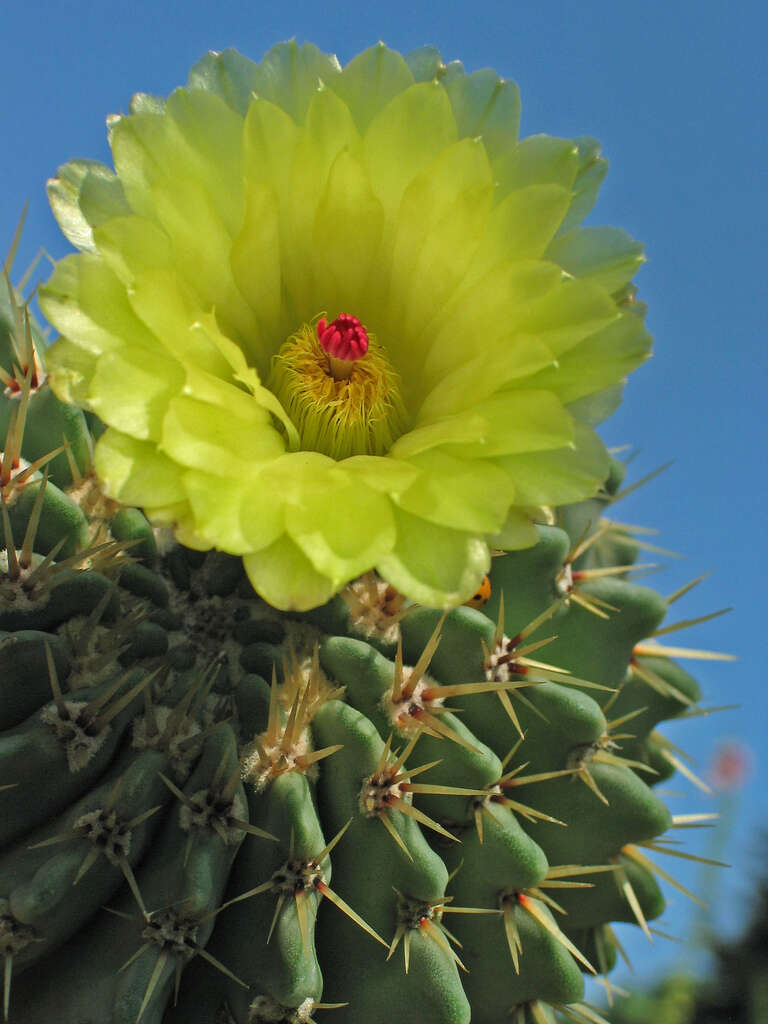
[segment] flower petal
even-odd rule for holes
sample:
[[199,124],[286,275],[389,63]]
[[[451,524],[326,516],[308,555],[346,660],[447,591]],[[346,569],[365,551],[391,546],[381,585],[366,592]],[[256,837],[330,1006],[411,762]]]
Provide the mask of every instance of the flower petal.
[[245,188],[245,214],[241,230],[233,242],[230,251],[230,265],[235,282],[258,319],[259,329],[249,338],[243,340],[242,348],[251,363],[257,365],[262,376],[267,375],[274,346],[269,339],[281,336],[282,303],[281,251],[278,202],[274,190],[267,185],[249,179]]
[[398,589],[420,604],[433,607],[450,607],[458,605],[469,599],[476,591],[483,576],[490,568],[490,553],[483,539],[473,534],[435,525],[397,508],[394,512],[398,539],[392,552],[379,561],[376,568],[380,575]]
[[116,171],[131,209],[136,213],[151,219],[155,213],[151,195],[151,185],[164,174],[162,158],[165,145],[165,130],[164,116],[160,113],[138,113],[127,117],[123,116],[113,118],[110,123],[110,142]]
[[510,389],[489,397],[475,411],[484,417],[486,424],[483,441],[453,444],[450,450],[465,458],[489,458],[494,456],[527,452],[541,452],[572,445],[573,439],[573,420],[554,393],[541,390]]
[[482,533],[498,531],[505,520],[508,508],[515,499],[515,487],[510,477],[497,466],[479,459],[465,459],[438,449],[412,456],[411,463],[421,471],[417,481],[409,488],[394,499],[399,507],[414,515],[439,525]]
[[260,478],[269,490],[279,495],[284,502],[296,504],[301,502],[313,488],[322,492],[327,491],[329,474],[336,472],[339,464],[329,457],[315,451],[301,451],[283,454],[260,470]]
[[219,52],[210,51],[191,69],[188,79],[188,87],[212,93],[220,97],[235,112],[244,117],[253,96],[256,78],[257,64],[232,48]]
[[438,49],[430,44],[415,49],[406,54],[404,59],[416,82],[428,82],[435,79],[444,72],[445,67]]
[[549,184],[537,184],[513,191],[495,206],[488,220],[482,242],[468,271],[465,287],[472,283],[493,267],[505,261],[536,259],[541,258],[558,229],[569,207],[571,196],[569,191],[562,186]]
[[188,497],[197,534],[221,550],[232,554],[243,555],[268,547],[283,534],[285,526],[284,506],[280,498],[256,477],[236,476],[224,478],[196,470],[189,470],[183,474],[183,485]]
[[577,144],[573,140],[556,138],[546,135],[536,135],[520,140],[519,144],[494,162],[494,171],[501,196],[513,191],[537,184],[555,184],[565,188],[570,192],[579,170],[579,153]]
[[599,141],[589,137],[574,139],[578,155],[578,171],[573,184],[573,198],[569,212],[561,226],[561,232],[565,233],[582,222],[594,205],[600,188],[608,170],[608,161],[600,156],[601,148]]
[[414,78],[404,58],[380,42],[356,56],[343,69],[339,75],[331,77],[328,81],[330,88],[341,97],[349,108],[359,131],[364,132],[376,114],[388,104],[395,96],[414,84]]
[[[626,313],[603,329],[592,334],[577,346],[560,356],[557,367],[543,369],[539,373],[519,382],[521,387],[545,388],[554,391],[565,404],[609,386],[639,366],[650,355],[651,339],[642,320],[630,313]],[[589,368],[590,373],[585,373],[585,367]]]
[[307,111],[305,131],[299,133],[292,167],[280,170],[285,183],[281,199],[281,214],[284,287],[288,293],[288,303],[297,313],[292,329],[316,315],[323,309],[317,305],[318,289],[312,272],[315,257],[313,230],[318,209],[331,168],[339,154],[358,143],[358,135],[348,109],[336,94],[327,89],[314,94]]
[[[165,111],[166,107],[166,99],[152,94],[139,92],[132,95],[129,104],[129,110],[130,114],[150,113],[162,115]],[[108,130],[109,128],[110,119],[108,119]]]
[[196,180],[177,178],[171,179],[164,178],[155,183],[152,192],[159,222],[173,243],[173,263],[185,280],[189,289],[199,297],[198,305],[206,311],[213,308],[224,330],[235,338],[245,343],[257,328],[253,312],[235,284],[229,262],[231,239],[208,192]]
[[156,526],[173,528],[175,538],[182,544],[195,550],[209,550],[212,545],[196,536],[193,527],[189,505],[186,500],[168,505],[143,505],[143,511],[148,520]]
[[211,200],[228,233],[233,236],[242,219],[243,209],[242,137],[243,133],[243,119],[233,112],[223,99],[213,94],[193,89],[177,89],[169,97],[166,108],[166,127],[168,154],[166,166],[167,172],[175,180],[182,177],[195,181]]
[[80,346],[71,342],[66,338],[60,337],[52,348],[46,351],[46,365],[55,394],[63,401],[87,408],[90,384],[96,365],[93,356]]
[[[262,385],[257,370],[248,364],[241,349],[221,332],[212,314],[202,314],[198,322],[191,326],[190,331],[195,337],[199,332],[213,345],[227,362],[234,380],[242,384],[262,408],[261,419],[264,423],[270,422],[267,413],[271,413],[282,425],[292,450],[298,447],[299,441],[298,432],[274,393]],[[209,374],[187,367],[187,391],[207,396],[207,400],[230,407],[234,402],[240,408],[244,417],[249,420],[255,413],[250,398],[240,389],[231,390],[229,384]]]
[[288,114],[278,106],[257,95],[250,104],[244,123],[243,148],[243,172],[246,180],[260,182],[271,186],[287,188],[286,170],[292,166],[299,130]]
[[431,82],[415,85],[399,94],[373,119],[363,137],[363,157],[375,193],[381,201],[387,214],[392,215],[398,207],[405,188],[421,170],[447,147],[457,140],[458,133],[448,97],[440,85]]
[[559,236],[549,248],[547,256],[572,275],[598,284],[611,294],[620,290],[631,280],[645,261],[642,244],[634,240],[624,231],[611,227],[590,227],[574,229]]
[[94,240],[96,248],[110,268],[123,284],[129,287],[133,285],[141,275],[158,270],[170,270],[173,265],[173,249],[169,237],[155,220],[132,215],[113,218],[94,228]]
[[[617,319],[619,314],[615,304],[603,289],[586,281],[574,279],[566,281],[552,296],[532,302],[526,314],[515,325],[520,333],[533,335],[549,347],[558,358],[592,334]],[[584,366],[585,375],[591,373],[591,367]]]
[[286,506],[286,531],[309,559],[314,567],[338,587],[364,572],[392,549],[395,541],[395,527],[390,499],[348,475],[329,475],[327,489],[312,489],[303,495],[303,500]]
[[512,507],[509,511],[506,519],[501,529],[497,532],[486,536],[486,541],[492,549],[513,550],[519,550],[535,546],[540,540],[534,521],[530,514],[524,509]]
[[482,441],[486,434],[488,425],[484,417],[473,411],[469,411],[444,418],[417,428],[401,436],[390,449],[390,455],[398,459],[408,459],[419,453],[443,444],[452,443],[464,444]]
[[[178,395],[169,402],[163,425],[160,447],[163,452],[185,467],[202,468],[216,476],[240,475],[262,462],[276,458],[284,452],[284,442],[275,429],[264,423],[264,411],[254,400],[252,415],[242,416],[225,406],[212,404],[186,395]],[[233,396],[237,389],[230,387]]]
[[202,190],[213,196],[218,215],[232,232],[242,216],[242,120],[219,97],[198,89],[177,89],[161,112],[145,112],[113,119],[110,138],[115,165],[130,206],[136,213],[151,218],[156,215],[152,189],[164,179],[195,180]]
[[620,382],[602,390],[589,395],[568,404],[567,409],[577,421],[592,426],[598,425],[616,412],[622,400],[625,381]]
[[365,287],[372,274],[381,272],[376,260],[380,253],[384,217],[381,205],[373,193],[369,180],[360,162],[344,149],[336,158],[330,170],[325,190],[319,202],[312,231],[314,274],[319,294],[327,295],[326,308],[335,310],[346,309],[362,310]]
[[173,271],[158,270],[139,277],[129,292],[129,301],[133,310],[155,337],[155,345],[161,344],[180,361],[194,365],[209,373],[225,377],[229,376],[229,366],[217,347],[203,332],[193,329],[201,311],[198,302],[178,275]]
[[185,375],[180,365],[163,354],[124,348],[119,351],[107,353],[99,358],[90,382],[88,393],[88,406],[108,425],[137,439],[159,441],[163,422],[169,402],[183,385]]
[[505,385],[536,374],[555,362],[554,357],[547,347],[536,339],[513,337],[505,344],[500,344],[457,367],[438,382],[425,398],[418,412],[416,421],[417,425],[426,424],[443,417],[478,406],[488,397]]
[[[136,316],[129,304],[123,285],[98,256],[85,253],[66,257],[57,263],[51,278],[40,290],[40,305],[47,319],[64,335],[81,348],[96,355],[125,346],[129,337],[132,345],[151,350],[156,347],[156,340]],[[56,362],[55,347],[51,352],[51,360]]]
[[95,448],[94,463],[96,472],[112,497],[128,505],[139,506],[169,505],[187,501],[182,482],[182,470],[176,463],[159,451],[153,443],[134,439],[109,427],[100,438]]
[[484,223],[491,205],[492,179],[485,149],[479,141],[467,139],[449,147],[409,185],[403,196],[397,219],[394,240],[387,316],[389,327],[386,341],[398,366],[403,366],[406,380],[421,360],[419,350],[407,341],[418,335],[422,327],[456,290],[481,241],[477,225]]
[[316,571],[307,557],[288,536],[284,535],[267,547],[244,557],[244,567],[255,590],[270,604],[279,609],[287,611],[305,611],[326,603],[338,589],[331,580]]
[[256,94],[281,107],[299,124],[304,120],[309,105],[322,82],[329,82],[339,74],[340,68],[336,57],[323,53],[311,43],[298,44],[292,40],[275,46],[270,49],[256,69],[254,88]]
[[364,483],[368,487],[393,496],[410,487],[419,476],[419,470],[409,461],[402,461],[390,456],[384,458],[376,456],[358,455],[343,460],[338,463],[340,468]]
[[65,237],[78,249],[93,252],[95,248],[93,241],[92,228],[107,219],[129,213],[129,208],[119,179],[106,165],[90,160],[74,160],[58,168],[57,177],[47,182],[47,192],[52,211]]
[[454,69],[459,62],[453,62],[445,78],[444,86],[450,98],[460,136],[472,138],[482,136],[485,147],[492,159],[512,148],[517,141],[521,107],[518,86],[513,82],[503,80],[491,69],[484,69],[468,74],[457,74]]
[[577,421],[575,425],[575,446],[547,452],[504,456],[494,459],[495,463],[506,471],[514,482],[516,489],[516,500],[519,504],[536,505],[561,505],[583,500],[585,496],[596,493],[606,478],[610,467],[609,456],[602,442],[591,429]]
[[[507,263],[495,268],[479,281],[466,290],[460,290],[443,308],[425,331],[428,348],[423,370],[425,383],[428,387],[434,386],[457,366],[474,357],[507,345],[520,329],[520,323],[528,310],[538,299],[544,307],[563,288],[563,271],[555,265],[538,261],[521,261],[517,263]],[[527,335],[532,336],[534,331],[526,331]],[[546,339],[540,339],[540,343],[546,344]]]

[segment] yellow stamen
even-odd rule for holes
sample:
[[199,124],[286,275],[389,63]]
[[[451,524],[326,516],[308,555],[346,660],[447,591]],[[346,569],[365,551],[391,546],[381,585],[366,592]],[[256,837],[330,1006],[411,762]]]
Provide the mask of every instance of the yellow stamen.
[[305,324],[285,342],[273,360],[267,387],[275,394],[299,432],[302,450],[318,451],[337,460],[359,454],[384,455],[407,427],[407,418],[402,399],[399,378],[382,346],[369,334],[369,347],[364,357],[345,364],[342,371],[338,361],[324,351],[312,326]]

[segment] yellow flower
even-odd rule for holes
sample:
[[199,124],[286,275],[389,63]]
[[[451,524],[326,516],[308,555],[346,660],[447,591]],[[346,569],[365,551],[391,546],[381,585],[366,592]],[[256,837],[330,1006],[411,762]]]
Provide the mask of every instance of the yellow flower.
[[53,384],[59,395],[96,412],[108,426],[97,447],[96,467],[110,496],[143,507],[155,522],[173,524],[183,543],[240,554],[256,590],[276,607],[304,609],[323,603],[353,577],[373,568],[410,598],[431,605],[456,605],[472,595],[489,563],[489,546],[522,547],[534,542],[530,507],[580,500],[596,491],[606,472],[606,453],[591,426],[615,404],[617,384],[646,356],[649,342],[628,283],[642,260],[640,246],[616,229],[578,227],[594,199],[606,166],[595,143],[535,136],[518,142],[517,89],[488,70],[468,74],[427,47],[405,58],[379,44],[344,67],[312,46],[278,45],[257,65],[232,51],[208,55],[166,102],[139,94],[128,115],[109,119],[115,171],[85,160],[65,165],[50,186],[51,203],[65,233],[82,252],[61,261],[40,297],[45,313],[62,335],[49,354]]

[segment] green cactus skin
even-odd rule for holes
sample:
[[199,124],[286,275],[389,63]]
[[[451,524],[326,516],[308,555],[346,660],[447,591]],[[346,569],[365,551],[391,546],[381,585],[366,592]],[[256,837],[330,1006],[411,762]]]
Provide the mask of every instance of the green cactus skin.
[[[12,471],[2,479],[5,548],[0,582],[0,944],[4,959],[5,1017],[14,1024],[303,1024],[323,1014],[340,1024],[502,1024],[548,1024],[560,1008],[582,1023],[601,1019],[583,1003],[583,971],[610,971],[617,956],[611,921],[645,923],[661,914],[665,902],[641,848],[674,822],[652,787],[674,770],[657,725],[695,707],[700,689],[682,668],[647,645],[667,613],[668,601],[628,578],[639,549],[630,533],[603,525],[625,468],[615,462],[603,495],[557,512],[556,525],[539,525],[537,546],[494,558],[489,603],[447,611],[406,606],[386,584],[369,575],[322,608],[291,618],[256,597],[236,557],[185,549],[152,530],[140,512],[103,500],[89,471],[92,437],[83,416],[55,401],[42,378],[29,396],[26,430],[20,431],[19,406],[29,373],[0,400],[7,450],[32,463],[68,440],[69,449],[18,483]],[[6,318],[0,337],[0,360],[12,372],[11,322]]]

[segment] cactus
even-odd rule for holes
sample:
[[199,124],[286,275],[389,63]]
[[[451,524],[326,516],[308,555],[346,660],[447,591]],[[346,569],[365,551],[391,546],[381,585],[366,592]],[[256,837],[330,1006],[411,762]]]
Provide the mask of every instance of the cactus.
[[[643,538],[606,515],[622,495],[623,463],[604,457],[585,421],[613,400],[604,390],[646,353],[642,326],[615,265],[598,306],[613,309],[616,331],[598,317],[586,332],[596,353],[618,332],[615,366],[579,384],[579,370],[562,357],[567,413],[553,400],[539,400],[557,419],[536,480],[536,454],[501,455],[510,465],[473,470],[472,485],[488,489],[497,473],[517,474],[525,502],[503,501],[479,527],[467,498],[461,559],[455,553],[460,529],[437,523],[425,534],[423,493],[397,515],[409,544],[434,543],[433,557],[461,563],[419,581],[414,551],[360,548],[318,556],[311,573],[287,540],[266,571],[252,521],[272,515],[263,492],[239,523],[247,543],[239,550],[229,504],[240,499],[227,476],[185,475],[186,498],[178,498],[179,468],[159,447],[129,437],[130,412],[111,410],[123,357],[115,355],[112,381],[83,354],[106,322],[87,304],[90,293],[117,322],[125,312],[89,247],[131,221],[115,178],[82,161],[66,167],[51,189],[54,208],[86,251],[72,285],[73,263],[58,269],[47,289],[46,312],[71,332],[49,352],[6,272],[0,306],[4,447],[0,471],[4,548],[0,586],[0,949],[4,957],[4,1016],[15,1024],[259,1024],[305,1024],[328,1010],[328,1021],[415,1024],[542,1024],[560,1010],[582,1024],[603,1020],[583,999],[584,974],[608,974],[620,949],[610,922],[635,921],[645,932],[663,909],[659,835],[692,819],[672,816],[653,788],[679,764],[656,725],[696,709],[699,687],[655,639],[674,600],[631,581]],[[310,478],[330,502],[352,496],[352,513],[388,523],[381,504],[345,480]],[[247,97],[246,65],[231,55],[204,61],[196,76]],[[576,155],[582,216],[600,164],[594,148],[559,150]],[[411,76],[426,82],[437,73],[432,50],[410,57]],[[340,319],[318,324],[318,337],[340,361]],[[264,390],[220,339],[220,348],[257,400]],[[456,112],[472,96],[458,72],[445,76]],[[578,277],[579,243],[564,234],[560,254]],[[218,492],[201,497],[213,477],[222,486],[221,536],[213,540]],[[162,102],[139,96],[135,116],[159,117]],[[567,416],[575,423],[575,441],[562,447]],[[203,388],[203,371],[188,367],[190,387]],[[139,493],[153,526],[128,498]],[[621,257],[635,267],[636,251],[625,246]],[[273,384],[288,407],[288,383]],[[475,505],[497,499],[482,488]]]

